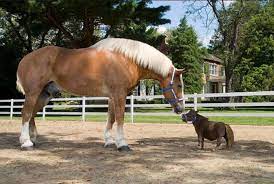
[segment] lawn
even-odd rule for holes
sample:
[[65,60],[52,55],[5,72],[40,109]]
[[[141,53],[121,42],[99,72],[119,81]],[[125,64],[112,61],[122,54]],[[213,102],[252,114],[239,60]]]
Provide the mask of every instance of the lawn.
[[[209,117],[210,120],[217,121],[225,122],[225,123],[237,125],[274,125],[274,118],[272,117]],[[134,118],[134,122],[137,123],[183,123],[181,120],[179,115],[177,116],[149,116],[135,115]],[[80,116],[48,116],[47,115],[46,120],[59,121],[80,121],[82,117]],[[87,116],[86,117],[86,121],[95,122],[106,122],[107,116],[105,115],[89,115]],[[129,114],[128,116],[127,114],[125,119],[126,123],[127,123],[131,122]],[[0,119],[6,120],[10,118],[7,116],[0,116]],[[37,117],[38,121],[39,120],[43,119],[41,117]],[[15,117],[12,119],[20,119],[20,117]]]

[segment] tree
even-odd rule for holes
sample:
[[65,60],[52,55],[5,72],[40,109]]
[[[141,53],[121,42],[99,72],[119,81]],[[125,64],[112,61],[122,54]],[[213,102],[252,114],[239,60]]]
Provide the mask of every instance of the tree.
[[[0,39],[1,61],[0,66],[3,71],[0,76],[1,81],[5,81],[0,84],[6,87],[1,92],[1,98],[6,98],[7,94],[11,94],[10,91],[15,92],[15,81],[17,64],[24,55],[34,50],[42,47],[46,45],[55,45],[70,48],[75,48],[88,47],[100,39],[116,34],[128,38],[138,38],[142,39],[141,41],[152,43],[156,45],[160,37],[151,29],[147,30],[147,26],[160,25],[171,21],[163,18],[164,13],[170,8],[168,6],[148,7],[152,0],[91,0],[22,0],[18,1],[0,0]],[[134,27],[133,31],[130,31],[132,24]]]
[[100,39],[96,33],[99,30],[103,27],[105,28],[105,37],[114,32],[124,31],[125,26],[131,24],[135,24],[158,25],[168,23],[170,20],[162,18],[164,12],[165,12],[170,8],[167,6],[162,6],[154,8],[149,7],[146,5],[152,1],[148,0],[107,0],[103,1],[99,0],[92,1],[88,0],[35,0],[31,1],[25,0],[21,1],[0,1],[0,7],[6,11],[6,21],[9,23],[13,30],[28,52],[36,48],[33,44],[36,40],[40,40],[38,47],[42,47],[48,34],[52,33],[54,37],[64,40],[61,44],[64,46],[73,48],[88,47]]
[[274,26],[274,2],[270,2],[264,6],[262,6],[259,13],[251,17],[243,26],[242,36],[239,42],[240,57],[239,64],[235,70],[235,83],[237,90],[242,91],[274,90],[274,86]]
[[256,1],[252,1],[238,0],[233,3],[228,7],[226,7],[223,0],[218,2],[217,0],[207,0],[208,3],[212,10],[212,11],[216,18],[218,23],[218,28],[214,36],[214,40],[211,43],[212,46],[210,51],[217,55],[224,60],[225,73],[226,79],[226,93],[234,90],[232,85],[233,81],[234,71],[238,64],[239,58],[239,42],[241,35],[243,25],[250,17],[258,12],[260,6],[260,2]]
[[198,43],[197,35],[196,34],[192,27],[188,26],[187,23],[186,18],[182,18],[180,22],[179,27],[171,31],[171,34],[168,40],[169,55],[174,64],[178,68],[185,68],[187,72],[183,77],[184,80],[185,90],[186,93],[197,93],[201,92],[202,88],[202,56],[204,53],[204,49],[201,48],[201,44]]
[[148,25],[144,23],[139,25],[138,25],[134,23],[124,26],[123,31],[120,31],[112,32],[110,35],[113,37],[127,38],[140,41],[146,43],[155,47],[155,48],[159,48],[160,44],[164,41],[165,37],[165,36],[157,32],[157,29],[153,27],[148,27]]

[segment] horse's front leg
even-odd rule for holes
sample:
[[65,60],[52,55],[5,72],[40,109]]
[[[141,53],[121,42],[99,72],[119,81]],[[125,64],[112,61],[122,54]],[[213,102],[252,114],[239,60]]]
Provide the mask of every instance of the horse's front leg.
[[114,144],[113,136],[112,138],[111,134],[111,130],[115,121],[114,105],[114,101],[111,97],[108,102],[109,107],[108,110],[108,117],[104,133],[104,137],[105,143],[104,147],[109,148],[107,147],[112,147],[110,146]]
[[125,108],[126,100],[126,96],[122,96],[124,97],[115,97],[114,101],[115,109],[115,117],[117,124],[116,141],[116,145],[119,151],[131,151],[131,150],[126,142],[125,138],[124,137],[124,129],[123,131],[124,119]]

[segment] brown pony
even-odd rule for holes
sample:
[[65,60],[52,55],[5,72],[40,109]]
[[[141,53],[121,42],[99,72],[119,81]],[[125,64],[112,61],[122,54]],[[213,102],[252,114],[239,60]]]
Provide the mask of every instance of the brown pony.
[[32,148],[36,141],[37,133],[34,118],[37,112],[42,109],[55,94],[60,90],[66,91],[76,95],[93,96],[104,96],[109,97],[109,102],[108,118],[104,134],[105,148],[114,143],[110,133],[115,120],[117,124],[116,145],[119,151],[129,151],[130,149],[125,141],[123,128],[126,97],[142,79],[154,79],[159,81],[160,85],[163,89],[163,95],[173,108],[175,113],[181,113],[183,109],[183,105],[182,101],[183,95],[183,85],[182,76],[183,70],[176,69],[168,58],[163,54],[154,48],[144,43],[127,39],[115,38],[109,38],[100,41],[89,48],[77,49],[69,49],[53,46],[48,46],[37,50],[30,53],[23,58],[19,64],[17,72],[17,86],[19,90],[25,94],[25,102],[22,111],[22,127],[20,139],[21,148]]
[[204,138],[208,139],[208,140],[212,141],[217,139],[217,143],[216,148],[217,150],[220,146],[222,137],[224,137],[226,141],[226,146],[228,149],[231,148],[234,143],[234,135],[233,131],[229,125],[222,122],[218,122],[210,121],[205,117],[197,113],[199,112],[192,109],[190,111],[185,114],[182,114],[182,120],[188,123],[192,123],[198,136],[198,146],[201,146],[201,149],[204,149]]

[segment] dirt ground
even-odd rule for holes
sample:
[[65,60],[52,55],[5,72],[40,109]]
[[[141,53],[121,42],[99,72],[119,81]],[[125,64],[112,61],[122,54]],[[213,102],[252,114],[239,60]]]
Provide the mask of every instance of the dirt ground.
[[32,151],[21,151],[18,139],[21,123],[17,121],[0,121],[0,183],[6,184],[43,183],[65,184],[70,183],[100,183],[104,184],[113,183],[165,183],[169,184],[174,183],[210,184],[214,183],[225,184],[257,183],[255,184],[274,183],[274,127],[260,126],[232,126],[235,135],[236,143],[232,150],[220,150],[213,153],[215,142],[205,141],[205,150],[201,151],[197,147],[197,139],[192,125],[180,124],[126,124],[125,129],[128,142],[134,151],[129,153],[120,153],[114,148],[103,148],[103,133],[104,123],[80,122],[38,122],[39,142],[36,148]]

